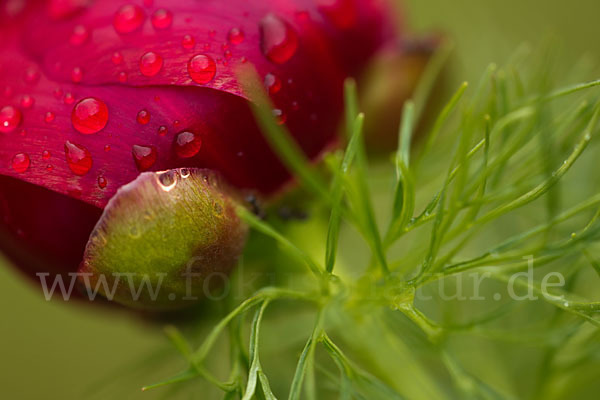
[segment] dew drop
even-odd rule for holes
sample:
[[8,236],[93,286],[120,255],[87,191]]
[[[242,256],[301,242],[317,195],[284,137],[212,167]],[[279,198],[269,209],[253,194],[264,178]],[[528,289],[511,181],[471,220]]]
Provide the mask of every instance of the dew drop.
[[0,111],[0,132],[5,133],[9,133],[15,130],[20,124],[22,120],[22,113],[16,108],[12,106],[4,106]]
[[109,152],[111,150],[111,146],[108,144],[104,146],[104,150],[105,152]]
[[245,35],[243,31],[239,28],[233,28],[229,31],[228,36],[228,40],[231,44],[235,44],[235,45],[239,44],[243,42],[245,38]]
[[180,174],[183,179],[187,179],[190,175],[190,170],[186,168],[182,168],[180,171]]
[[50,111],[47,111],[44,117],[44,121],[47,123],[51,123],[55,120],[55,116],[54,112]]
[[103,176],[102,175],[97,178],[98,186],[101,189],[105,189],[108,183],[107,179]]
[[296,53],[298,45],[298,36],[294,29],[286,22],[277,16],[271,13],[264,17],[260,22],[261,49],[264,55],[271,61],[277,64],[282,64],[288,61]]
[[98,132],[106,126],[108,121],[108,109],[105,103],[97,98],[89,97],[78,102],[73,109],[71,117],[73,127],[79,132],[83,134],[93,134]]
[[53,93],[56,98],[59,99],[63,96],[63,90],[59,88],[55,88],[57,89],[54,89]]
[[162,173],[158,174],[158,182],[164,192],[168,192],[175,188],[178,182],[178,173],[174,170],[169,170]]
[[14,92],[11,86],[5,86],[2,92],[4,97],[8,98],[12,97],[12,96]]
[[53,165],[49,164],[46,165],[46,170],[49,172],[51,172],[53,169],[54,168]]
[[121,7],[116,13],[113,20],[113,25],[116,31],[121,34],[126,34],[135,31],[141,27],[145,19],[145,14],[142,8],[136,5],[129,4]]
[[173,20],[173,16],[171,12],[165,9],[157,9],[153,14],[151,19],[152,24],[155,29],[168,29],[171,25]]
[[202,142],[199,136],[191,132],[186,131],[180,133],[175,137],[174,144],[175,151],[179,157],[184,158],[189,158],[195,156],[199,151],[201,147]]
[[120,72],[118,76],[119,82],[124,83],[126,83],[128,79],[128,76],[126,72],[122,71],[123,72]]
[[89,151],[84,147],[78,144],[73,143],[69,141],[66,141],[64,146],[65,154],[68,165],[70,169],[75,175],[82,176],[88,173],[92,167],[93,163],[92,157]]
[[158,129],[158,134],[161,136],[165,136],[168,132],[168,128],[165,126],[160,126]]
[[[229,50],[225,50],[224,53],[224,57],[226,60],[230,60],[232,57],[233,56],[231,51]],[[225,66],[225,63],[224,64]]]
[[147,110],[143,109],[138,112],[136,119],[139,124],[144,125],[148,124],[150,121],[151,116],[149,112]]
[[34,103],[34,98],[29,95],[24,95],[20,103],[23,108],[28,109],[32,107]]
[[29,84],[35,84],[39,81],[40,77],[40,73],[37,68],[33,67],[30,67],[25,70],[24,77],[25,82]]
[[141,57],[140,62],[140,69],[141,73],[145,76],[150,77],[154,76],[158,74],[162,68],[163,64],[163,58],[155,52],[147,52]]
[[22,173],[26,172],[29,168],[30,164],[30,159],[28,155],[24,153],[19,153],[15,155],[14,155],[11,162],[11,165],[14,171],[18,173]]
[[190,59],[188,63],[188,72],[193,81],[200,84],[204,84],[208,83],[213,80],[216,73],[216,64],[214,60],[209,56],[204,54],[198,54]]
[[123,57],[121,53],[117,51],[118,52],[114,52],[111,57],[111,60],[114,65],[120,65],[123,61]]
[[79,46],[85,43],[89,37],[89,32],[85,26],[81,25],[76,25],[73,30],[70,37],[69,41],[72,45],[77,46]]
[[74,67],[71,73],[71,79],[73,83],[79,83],[82,81],[83,77],[83,72],[81,68],[79,67]]
[[66,93],[63,100],[65,104],[70,105],[74,103],[75,99],[72,93]]
[[195,46],[195,39],[190,35],[185,35],[182,39],[182,47],[186,49],[193,49]]
[[51,158],[51,154],[48,150],[44,150],[42,154],[42,158],[45,160],[47,160]]
[[273,115],[278,125],[282,125],[286,122],[287,118],[286,114],[280,109],[273,109],[272,111],[272,115]]
[[146,171],[152,167],[155,163],[157,159],[157,149],[153,146],[148,146],[134,145],[132,148],[132,153],[137,169],[142,172]]
[[275,75],[271,73],[269,73],[265,76],[264,80],[264,84],[269,94],[273,95],[279,92],[282,86],[281,80]]

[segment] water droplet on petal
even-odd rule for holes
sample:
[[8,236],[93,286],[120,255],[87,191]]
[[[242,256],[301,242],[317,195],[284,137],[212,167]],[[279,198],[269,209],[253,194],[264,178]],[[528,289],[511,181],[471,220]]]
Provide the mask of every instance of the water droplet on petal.
[[54,96],[58,99],[60,99],[63,95],[63,90],[59,88],[56,88],[53,92]]
[[108,183],[107,179],[103,176],[99,176],[97,181],[100,189],[105,189]]
[[183,179],[187,179],[190,175],[190,170],[186,168],[182,168],[180,171],[180,174]]
[[163,58],[155,52],[147,52],[141,57],[140,62],[140,69],[141,73],[145,76],[150,77],[154,76],[158,74],[162,68],[163,64]]
[[30,67],[25,70],[24,79],[26,83],[31,84],[36,84],[39,80],[41,75],[38,69],[34,67]]
[[52,171],[54,167],[50,164],[47,164],[46,166],[46,170],[49,172],[51,172]]
[[66,93],[63,100],[65,104],[70,105],[74,103],[75,99],[72,93]]
[[121,73],[120,71],[118,78],[120,83],[126,83],[128,78],[128,76],[126,72],[122,71]]
[[298,36],[294,29],[286,22],[274,14],[267,14],[260,22],[261,49],[264,55],[271,61],[278,64],[282,64],[288,61],[296,53],[298,45]]
[[279,92],[282,86],[281,80],[275,75],[271,73],[269,73],[265,76],[264,80],[264,84],[267,89],[269,94],[275,94]]
[[93,163],[92,157],[89,151],[84,147],[80,145],[67,141],[64,146],[65,154],[68,165],[71,170],[75,175],[82,176],[88,173],[92,167]]
[[[226,50],[225,52],[224,50],[224,56],[226,60],[230,60],[232,57],[232,52],[230,50]],[[225,63],[224,64],[225,66]]]
[[199,136],[194,133],[185,131],[180,133],[175,137],[174,144],[175,151],[179,157],[184,158],[189,158],[195,156],[199,151],[201,147],[202,142]]
[[77,46],[81,45],[85,43],[89,37],[89,32],[85,26],[81,25],[76,25],[73,30],[70,37],[69,42],[73,45]]
[[282,125],[286,122],[287,118],[286,114],[280,109],[273,109],[272,111],[272,115],[274,116],[277,123],[277,124]]
[[20,124],[22,120],[22,113],[16,108],[12,106],[4,106],[0,111],[0,132],[5,133],[9,133],[15,130]]
[[22,173],[26,172],[29,168],[30,164],[30,159],[28,155],[24,153],[18,153],[12,158],[11,165],[13,169],[14,170],[18,173]]
[[153,146],[148,146],[134,145],[132,148],[132,153],[136,166],[139,171],[143,172],[151,168],[155,163],[157,159],[157,149]]
[[95,98],[89,97],[78,102],[73,109],[71,117],[73,127],[79,132],[83,134],[93,134],[98,132],[104,128],[108,121],[108,108],[104,102]]
[[165,29],[171,26],[173,20],[173,16],[171,12],[165,9],[157,9],[153,14],[151,18],[152,24],[155,29]]
[[114,52],[112,56],[111,55],[111,60],[113,64],[118,65],[122,63],[123,61],[123,57],[121,53],[119,52]]
[[34,103],[34,98],[29,95],[24,95],[20,103],[23,108],[28,109],[32,107]]
[[48,111],[45,115],[44,119],[46,123],[52,123],[55,119],[55,115],[52,111]]
[[182,47],[186,49],[193,49],[195,46],[195,39],[190,35],[185,35],[182,39]]
[[228,41],[233,44],[239,44],[243,42],[245,38],[245,35],[243,31],[239,28],[233,28],[229,31],[228,36]]
[[150,121],[151,116],[149,112],[148,111],[144,109],[145,110],[140,110],[137,115],[136,119],[139,124],[144,125],[148,124]]
[[45,161],[46,160],[50,159],[51,155],[51,154],[48,150],[44,150],[42,154],[42,157]]
[[4,97],[8,98],[12,97],[12,96],[14,92],[11,86],[5,86],[2,92]]
[[141,27],[145,19],[145,14],[142,8],[136,5],[129,4],[121,7],[116,13],[113,20],[113,25],[116,31],[121,34],[125,34],[133,32]]
[[83,72],[81,68],[79,67],[74,67],[71,73],[71,79],[73,83],[79,83],[82,81],[83,77]]
[[213,80],[216,73],[216,63],[209,55],[199,54],[190,59],[188,63],[188,72],[193,81],[200,84],[205,84]]
[[168,132],[168,128],[165,126],[160,126],[158,129],[158,134],[161,136],[165,136]]

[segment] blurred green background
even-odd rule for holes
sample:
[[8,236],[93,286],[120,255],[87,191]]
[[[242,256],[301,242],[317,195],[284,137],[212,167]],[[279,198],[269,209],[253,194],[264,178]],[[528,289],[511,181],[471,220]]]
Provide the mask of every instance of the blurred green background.
[[[141,394],[139,387],[157,377],[166,376],[184,365],[177,362],[152,368],[157,376],[150,377],[142,367],[151,363],[145,358],[169,347],[161,331],[129,316],[96,309],[45,302],[39,293],[0,260],[0,395],[4,399],[21,399],[58,398],[67,400],[86,398],[108,384],[115,384],[113,393],[120,393],[119,399],[156,398],[165,392]],[[553,34],[562,42],[561,54],[565,59],[565,64],[572,63],[589,53],[594,61],[600,50],[598,15],[600,15],[600,2],[596,0],[503,0],[407,0],[404,5],[408,11],[407,24],[416,32],[441,32],[453,38],[456,46],[452,61],[452,81],[475,80],[490,61],[502,62],[523,40],[537,45]],[[113,380],[121,375],[118,371],[140,372],[121,380]],[[105,376],[108,381],[98,381]]]

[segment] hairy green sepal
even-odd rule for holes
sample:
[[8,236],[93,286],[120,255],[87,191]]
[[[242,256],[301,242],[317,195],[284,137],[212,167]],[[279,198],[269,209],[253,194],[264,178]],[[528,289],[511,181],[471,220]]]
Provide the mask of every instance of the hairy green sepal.
[[179,308],[192,304],[202,297],[213,296],[215,287],[226,285],[227,277],[241,254],[246,240],[247,228],[234,211],[237,205],[236,197],[218,176],[210,170],[190,169],[175,169],[162,172],[143,173],[134,181],[122,187],[110,201],[89,239],[80,271],[80,280],[91,293],[96,292],[113,301],[133,308],[156,310]]

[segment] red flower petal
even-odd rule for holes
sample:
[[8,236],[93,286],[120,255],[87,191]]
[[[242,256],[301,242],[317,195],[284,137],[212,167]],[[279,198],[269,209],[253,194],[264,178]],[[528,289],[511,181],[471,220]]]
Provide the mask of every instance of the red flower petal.
[[[334,138],[342,107],[342,81],[347,75],[359,71],[370,54],[393,36],[383,0],[300,0],[252,1],[243,0],[157,1],[152,10],[121,1],[55,0],[46,4],[32,2],[10,18],[0,15],[6,22],[0,29],[0,124],[0,187],[0,193],[9,193],[5,213],[30,224],[32,241],[56,244],[68,239],[59,231],[70,223],[78,236],[72,249],[84,250],[78,241],[86,240],[94,219],[119,187],[135,179],[140,171],[188,167],[210,168],[221,172],[232,185],[272,193],[291,178],[259,132],[235,73],[237,65],[251,62],[267,83],[278,114],[308,156],[315,159]],[[26,208],[46,211],[43,221],[63,217],[61,223],[47,224],[44,236],[34,228],[35,221],[26,216]],[[55,259],[69,271],[78,257],[69,252]],[[139,124],[141,110],[152,118]],[[15,200],[25,195],[33,196],[22,202]]]

